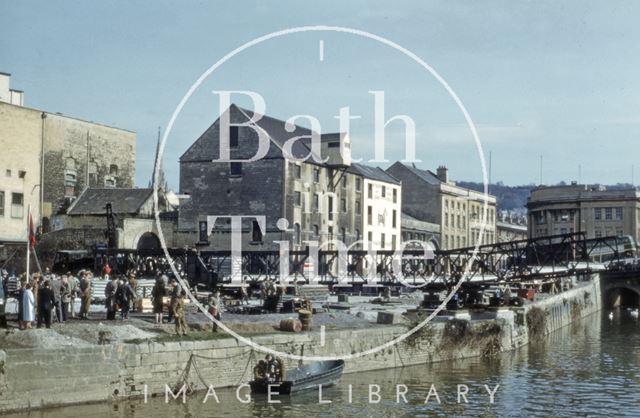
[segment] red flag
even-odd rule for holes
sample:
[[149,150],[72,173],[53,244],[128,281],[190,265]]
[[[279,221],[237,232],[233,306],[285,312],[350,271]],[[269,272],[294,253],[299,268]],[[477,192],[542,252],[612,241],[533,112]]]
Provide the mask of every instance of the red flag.
[[35,247],[37,243],[34,226],[33,221],[31,214],[30,212],[29,215],[29,232],[28,230],[29,238],[29,243],[32,249]]

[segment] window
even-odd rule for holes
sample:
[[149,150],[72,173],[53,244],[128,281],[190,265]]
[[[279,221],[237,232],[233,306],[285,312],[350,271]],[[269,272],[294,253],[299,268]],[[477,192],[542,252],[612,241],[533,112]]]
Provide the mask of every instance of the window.
[[461,227],[461,216],[459,215],[457,215],[457,221],[456,225],[458,229],[459,228]]
[[368,198],[372,198],[373,196],[373,186],[372,184],[368,184]]
[[301,192],[299,191],[295,191],[294,194],[294,205],[297,206],[301,206]]
[[208,240],[207,222],[205,221],[200,221],[199,224],[199,241],[202,242],[207,242]]
[[313,198],[313,210],[318,211],[319,209],[319,195],[316,193],[314,193]]
[[382,186],[381,191],[381,195],[383,198],[386,197],[386,186]]
[[24,179],[26,175],[26,171],[22,170],[19,170],[18,173],[18,177],[22,179]]
[[316,224],[314,224],[313,227],[313,233],[315,237],[318,237],[319,235],[319,226]]
[[381,233],[381,240],[380,245],[383,250],[385,247],[385,234],[383,233]]
[[255,242],[262,242],[263,240],[263,235],[258,222],[257,220],[253,220],[252,223],[252,241]]
[[372,210],[372,206],[368,206],[367,213],[367,221],[368,225],[372,225],[372,217],[373,219]]
[[12,193],[11,212],[11,218],[23,218],[24,214],[24,201],[22,193]]
[[361,213],[361,202],[358,200],[356,200],[355,204],[355,208],[356,214],[360,215]]
[[230,139],[229,137],[230,145],[229,143],[230,148],[237,148],[238,146],[238,141],[239,127],[237,126],[230,126]]
[[361,180],[360,178],[356,178],[355,181],[355,185],[356,191],[361,191]]
[[396,236],[394,235],[392,235],[391,249],[394,250],[396,249]]
[[301,177],[301,166],[296,164],[294,164],[293,169],[294,175],[296,179],[300,179]]
[[397,203],[397,189],[394,188],[392,194],[393,192],[393,203]]
[[11,177],[12,173],[13,172],[9,169],[7,169],[5,173],[6,175],[6,177]]
[[295,223],[294,226],[294,244],[296,245],[300,245],[301,239],[301,230],[300,225],[299,223]]
[[332,196],[328,196],[328,218],[329,220],[333,220],[333,211],[334,213],[333,206],[333,198]]
[[347,186],[347,179],[346,175],[343,175],[342,180],[342,188],[346,188]]
[[106,178],[105,176],[104,183],[105,187],[111,188],[115,188],[117,186],[117,182],[114,176],[107,176]]
[[369,243],[372,243],[373,239],[372,236],[372,232],[370,232],[372,231],[368,232],[367,239]]
[[360,230],[359,229],[355,229],[355,236],[356,240],[360,240],[361,236],[360,234]]
[[612,208],[605,208],[605,220],[612,220]]
[[330,226],[328,228],[328,240],[331,241],[333,240],[333,228],[334,227]]
[[347,206],[346,199],[341,199],[341,212],[346,213],[347,209]]
[[561,234],[567,234],[567,228],[561,228],[560,231]]
[[396,228],[397,222],[396,220],[397,216],[397,212],[398,211],[394,210],[392,212],[392,227],[395,228]]
[[315,184],[320,182],[320,170],[317,168],[315,168],[314,171],[314,176],[313,176]]
[[595,220],[601,220],[602,218],[602,213],[601,208],[594,208],[594,216]]
[[242,175],[242,163],[236,162],[231,162],[230,165],[230,176],[235,177],[243,176]]
[[97,185],[98,181],[98,174],[97,163],[93,162],[89,162],[88,167],[89,186],[93,186]]
[[5,211],[5,195],[4,191],[0,191],[0,217],[4,217]]
[[111,164],[109,170],[109,174],[113,176],[117,176],[118,174],[118,166],[114,164]]
[[622,220],[623,218],[623,209],[622,207],[619,207],[615,208],[615,219],[618,220]]
[[595,237],[597,238],[601,238],[602,236],[602,231],[600,230],[596,230],[595,233]]
[[342,228],[340,229],[341,241],[344,243],[346,243],[346,228]]
[[617,237],[622,237],[623,235],[623,230],[619,229],[616,232]]
[[449,225],[449,217],[448,213],[445,213],[444,218],[445,223],[445,227],[448,227]]

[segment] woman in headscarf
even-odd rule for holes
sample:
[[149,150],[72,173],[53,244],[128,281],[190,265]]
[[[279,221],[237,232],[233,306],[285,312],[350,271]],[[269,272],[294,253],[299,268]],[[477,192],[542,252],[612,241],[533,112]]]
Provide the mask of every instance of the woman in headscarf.
[[35,319],[35,298],[33,293],[31,289],[31,284],[27,283],[24,290],[23,295],[23,316],[22,318],[25,329],[30,329],[32,324],[31,324]]

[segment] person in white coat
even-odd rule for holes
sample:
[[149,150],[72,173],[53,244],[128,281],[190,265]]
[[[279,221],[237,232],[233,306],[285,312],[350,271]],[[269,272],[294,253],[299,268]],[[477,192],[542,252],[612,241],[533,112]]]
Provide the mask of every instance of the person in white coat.
[[28,283],[25,288],[23,295],[23,323],[26,329],[30,329],[33,321],[35,320],[35,300],[34,295],[31,289],[32,285]]

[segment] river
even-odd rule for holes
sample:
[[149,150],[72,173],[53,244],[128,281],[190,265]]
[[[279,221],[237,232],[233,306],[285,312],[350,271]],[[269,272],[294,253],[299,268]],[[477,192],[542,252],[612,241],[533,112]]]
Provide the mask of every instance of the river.
[[[536,416],[542,417],[589,416],[640,416],[640,321],[631,317],[627,310],[617,311],[613,320],[608,319],[608,311],[593,315],[556,332],[539,342],[491,359],[472,359],[397,369],[344,375],[337,386],[323,389],[322,400],[332,402],[320,404],[317,391],[296,395],[292,398],[276,397],[281,403],[268,403],[266,397],[257,397],[247,404],[239,402],[235,389],[220,389],[215,392],[219,403],[210,395],[203,404],[204,394],[190,396],[185,404],[175,400],[165,405],[164,397],[110,404],[85,405],[16,414],[12,417],[126,417],[130,418],[189,417],[297,417],[370,416],[393,417],[430,416]],[[458,389],[462,394],[467,387],[466,404],[462,395],[458,401]],[[497,385],[493,404],[487,390],[493,391]],[[240,398],[244,400],[247,394],[243,387]],[[407,394],[398,398],[398,392]],[[379,398],[375,393],[379,387]]]

